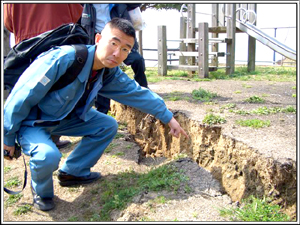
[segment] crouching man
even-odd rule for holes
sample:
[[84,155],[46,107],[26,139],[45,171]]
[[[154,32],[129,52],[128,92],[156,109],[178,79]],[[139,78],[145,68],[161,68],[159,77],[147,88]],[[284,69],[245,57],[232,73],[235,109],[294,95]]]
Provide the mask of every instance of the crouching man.
[[88,58],[80,74],[72,83],[61,89],[49,92],[54,83],[61,77],[72,64],[75,59],[75,49],[71,46],[65,46],[55,47],[39,56],[22,75],[16,84],[4,105],[4,149],[9,151],[10,155],[14,153],[16,140],[21,146],[23,153],[30,156],[31,184],[34,205],[38,210],[46,211],[54,208],[53,172],[58,169],[61,154],[50,135],[81,136],[81,140],[64,162],[58,173],[59,185],[64,186],[71,186],[94,182],[101,177],[100,172],[91,172],[91,168],[95,165],[118,131],[118,125],[115,119],[92,108],[97,93],[126,105],[134,107],[143,112],[151,114],[164,123],[169,125],[171,135],[178,137],[182,134],[187,138],[189,137],[173,116],[172,112],[168,110],[162,98],[148,89],[140,86],[137,82],[131,79],[118,67],[131,51],[135,41],[135,31],[130,21],[119,18],[113,18],[105,27],[101,34],[96,34],[95,45],[87,45],[88,51]]

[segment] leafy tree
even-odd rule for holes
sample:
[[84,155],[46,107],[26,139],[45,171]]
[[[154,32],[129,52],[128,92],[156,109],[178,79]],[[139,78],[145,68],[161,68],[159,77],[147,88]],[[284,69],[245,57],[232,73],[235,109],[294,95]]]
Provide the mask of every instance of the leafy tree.
[[160,10],[164,9],[169,10],[174,9],[180,11],[182,4],[159,4],[149,3],[145,3],[143,4],[142,4],[140,8],[142,12],[143,11],[144,11],[149,8],[150,8],[158,10]]

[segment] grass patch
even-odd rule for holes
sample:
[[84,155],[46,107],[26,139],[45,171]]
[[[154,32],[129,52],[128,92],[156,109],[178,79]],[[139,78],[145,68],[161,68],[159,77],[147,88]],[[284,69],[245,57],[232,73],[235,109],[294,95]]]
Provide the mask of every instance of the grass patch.
[[270,203],[270,200],[266,198],[260,199],[253,196],[250,196],[246,199],[242,200],[243,206],[239,208],[237,208],[223,209],[219,210],[221,216],[230,216],[230,220],[233,221],[237,221],[258,222],[273,222],[288,221],[291,219],[287,215],[281,212],[281,209],[279,205],[275,205]]
[[215,115],[212,113],[208,114],[207,114],[204,118],[202,122],[209,125],[217,124],[221,124],[226,122],[226,119],[221,117],[222,116],[216,115]]
[[12,170],[11,166],[5,166],[3,170],[4,173],[7,173]]
[[202,101],[207,102],[211,101],[214,97],[217,97],[217,94],[216,93],[212,93],[203,89],[201,87],[197,90],[193,90],[192,93],[192,98],[198,100]]
[[89,221],[111,221],[110,214],[114,209],[123,210],[132,199],[132,198],[142,192],[147,191],[152,191],[156,192],[160,191],[165,190],[176,192],[179,188],[180,184],[187,181],[187,177],[185,176],[174,166],[167,164],[156,168],[152,168],[148,173],[140,174],[133,171],[122,172],[117,175],[112,179],[108,180],[103,180],[97,188],[102,190],[99,197],[100,201],[99,203],[102,207],[100,213],[94,215]]
[[23,194],[19,193],[20,194],[13,195],[9,195],[8,199],[5,201],[5,205],[6,207],[11,206],[20,200],[23,196]]
[[111,156],[112,158],[116,158],[120,156],[124,156],[126,154],[123,152],[119,152]]
[[154,198],[156,199],[150,200],[149,201],[147,204],[148,207],[152,208],[154,205],[159,204],[163,204],[167,203],[168,200],[164,197],[166,196],[157,196],[159,197]]
[[229,103],[224,105],[220,108],[223,109],[231,109],[236,107],[236,104],[234,103]]
[[174,155],[173,158],[174,160],[178,160],[179,159],[188,157],[188,155],[184,153],[178,153]]
[[118,146],[120,144],[116,143],[110,143],[106,149],[105,149],[104,153],[110,153],[113,149],[114,148]]
[[117,133],[114,138],[115,139],[119,139],[124,137],[126,135],[119,133]]
[[32,206],[28,204],[24,204],[26,205],[23,205],[17,208],[13,213],[15,215],[20,215],[25,214],[31,211],[32,211]]
[[264,120],[254,119],[251,119],[247,120],[237,120],[235,121],[238,125],[247,127],[258,128],[266,127],[270,126],[270,120],[262,121]]
[[[189,76],[187,71],[177,70],[168,70],[167,75],[163,76],[158,75],[158,71],[157,67],[147,67],[145,73],[148,83],[154,83],[159,82],[165,80],[188,80],[198,82],[205,82],[213,80],[229,80],[252,81],[272,81],[276,82],[291,81],[296,81],[297,75],[296,67],[285,67],[263,66],[256,66],[256,71],[248,72],[246,66],[236,66],[234,74],[227,75],[224,70],[219,70],[210,72],[208,78],[200,78],[196,71],[193,75]],[[121,69],[132,79],[134,78],[134,74],[130,66],[125,66]]]
[[270,108],[263,106],[265,107],[260,107],[256,109],[251,111],[252,114],[265,115],[278,113],[282,112],[280,113],[296,113],[296,108],[295,108],[291,106],[287,106],[286,108],[276,107],[270,107]]
[[119,122],[119,124],[118,129],[122,130],[126,129],[128,125],[127,122]]
[[296,67],[285,67],[263,66],[256,66],[256,70],[251,72],[247,72],[247,67],[243,66],[237,66],[235,67],[235,71],[233,74],[227,75],[226,74],[223,70],[214,71],[209,73],[209,78],[214,79],[234,80],[249,81],[274,81],[279,82],[292,81],[296,81],[297,76],[297,72]]
[[287,106],[286,108],[276,107],[271,107],[269,108],[264,106],[256,109],[250,110],[252,111],[240,110],[235,110],[231,108],[229,111],[230,112],[242,115],[248,115],[252,114],[261,115],[266,115],[278,113],[296,113],[296,108],[295,108],[292,106]]
[[71,222],[78,222],[79,220],[77,216],[73,216],[69,218],[68,221]]
[[12,177],[8,179],[5,185],[6,188],[16,187],[20,185],[21,183],[21,182],[18,177],[14,176],[16,177]]
[[164,100],[168,101],[172,101],[187,100],[187,102],[190,98],[185,96],[185,93],[177,91],[173,91],[173,92],[167,94],[164,98]]
[[245,102],[252,103],[264,103],[265,101],[265,100],[258,96],[254,95],[255,96],[252,96],[244,100]]
[[227,103],[229,104],[222,105],[220,108],[220,112],[223,113],[225,109],[226,110],[231,110],[236,107],[236,104],[234,103]]
[[252,86],[251,85],[243,84],[242,86],[245,88],[252,88]]

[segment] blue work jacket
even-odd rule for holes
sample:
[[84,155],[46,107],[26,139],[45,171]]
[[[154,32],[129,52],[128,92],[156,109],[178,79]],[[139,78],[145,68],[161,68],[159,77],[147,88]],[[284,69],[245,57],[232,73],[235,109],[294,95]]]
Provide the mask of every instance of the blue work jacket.
[[[79,108],[77,104],[83,95],[87,90],[87,85],[92,69],[96,45],[87,45],[88,49],[88,58],[82,70],[76,79],[64,88],[54,91],[48,92],[54,83],[61,77],[72,64],[75,59],[75,49],[71,46],[65,46],[55,47],[46,52],[41,54],[25,71],[19,79],[6,101],[4,107],[4,144],[10,146],[14,145],[17,133],[22,125],[33,126],[47,122],[56,122],[62,120],[75,111],[79,118],[85,121],[89,120],[90,116],[89,111],[93,105],[96,96],[98,92],[105,97],[109,98],[121,103],[138,109],[143,112],[151,114],[166,124],[170,121],[173,115],[167,108],[162,98],[158,95],[148,89],[142,87],[134,80],[130,78],[118,67],[110,69],[106,68],[98,71],[97,78],[89,93],[85,103]],[[103,79],[104,75],[105,70],[105,79]]]

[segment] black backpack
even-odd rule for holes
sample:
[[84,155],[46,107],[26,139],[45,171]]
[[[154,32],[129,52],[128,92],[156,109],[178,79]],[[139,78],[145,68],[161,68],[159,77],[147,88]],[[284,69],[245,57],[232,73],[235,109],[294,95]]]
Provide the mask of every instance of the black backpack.
[[21,75],[26,69],[34,60],[41,53],[46,51],[55,46],[72,45],[75,49],[76,55],[76,59],[71,67],[69,67],[67,71],[54,85],[51,89],[51,91],[60,89],[64,87],[73,81],[74,81],[77,76],[80,72],[84,65],[86,61],[88,53],[87,49],[85,45],[89,43],[89,36],[84,28],[79,24],[70,23],[62,25],[52,30],[43,33],[37,36],[22,41],[13,47],[8,54],[5,59],[4,64],[4,84],[5,88],[11,90]]

